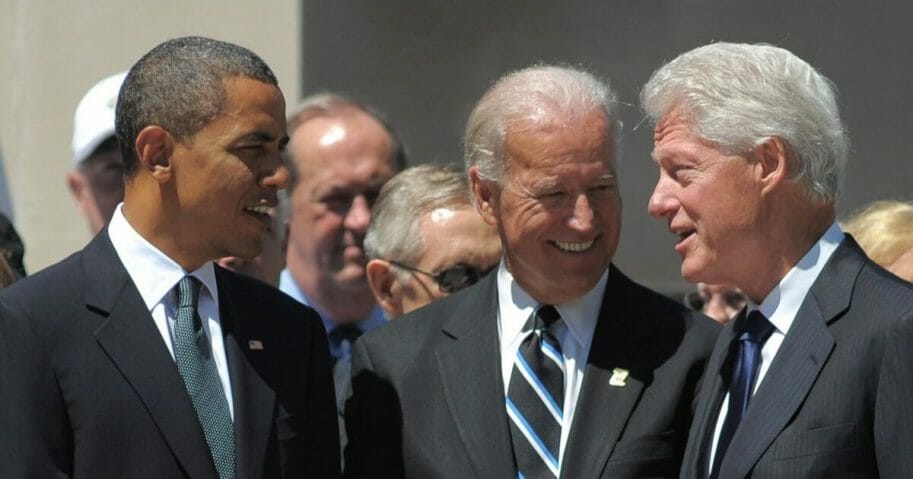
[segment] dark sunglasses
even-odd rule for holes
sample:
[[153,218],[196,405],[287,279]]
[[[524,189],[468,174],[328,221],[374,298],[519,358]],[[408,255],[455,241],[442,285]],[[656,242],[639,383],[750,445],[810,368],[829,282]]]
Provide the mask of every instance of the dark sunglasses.
[[461,263],[434,274],[424,271],[394,260],[386,260],[391,264],[409,271],[425,275],[433,279],[438,285],[440,291],[444,293],[450,294],[466,288],[476,283],[482,277],[494,269],[498,264],[493,265],[483,270],[467,265]]
[[[691,291],[685,295],[684,302],[686,306],[695,311],[703,311],[705,305],[711,299],[697,291]],[[733,290],[723,292],[723,302],[729,307],[738,310],[745,306],[746,300],[745,296],[741,292]]]

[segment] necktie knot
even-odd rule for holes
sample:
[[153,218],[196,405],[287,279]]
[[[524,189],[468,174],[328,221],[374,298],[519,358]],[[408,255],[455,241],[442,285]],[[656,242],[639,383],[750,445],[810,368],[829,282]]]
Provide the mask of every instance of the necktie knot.
[[188,307],[196,309],[198,302],[199,292],[201,287],[201,283],[197,278],[188,275],[183,277],[178,284],[177,293],[178,307],[181,308],[189,308]]
[[551,305],[540,305],[534,314],[533,330],[547,330],[559,320],[562,318],[555,307]]
[[774,328],[773,324],[758,310],[754,310],[747,315],[744,329],[740,339],[743,340],[747,339],[756,344],[763,344],[773,332]]

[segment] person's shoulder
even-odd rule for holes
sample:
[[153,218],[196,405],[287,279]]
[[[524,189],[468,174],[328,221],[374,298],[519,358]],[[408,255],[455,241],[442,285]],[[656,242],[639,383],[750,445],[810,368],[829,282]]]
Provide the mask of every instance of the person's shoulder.
[[75,295],[84,287],[83,269],[81,265],[81,252],[76,252],[59,262],[15,282],[9,286],[0,290],[0,304],[9,305],[13,304],[40,307],[53,307],[65,302],[65,298]]
[[241,313],[257,312],[257,322],[288,323],[289,327],[323,327],[322,323],[317,312],[311,308],[300,303],[271,285],[254,278],[234,272],[216,265],[216,274],[219,288],[220,302],[229,305]]
[[[492,301],[487,292],[479,283],[471,287],[435,301],[415,310],[390,320],[385,324],[364,334],[359,341],[365,340],[366,345],[382,349],[394,344],[401,348],[423,349],[431,346],[445,337],[447,326],[453,321],[466,320],[469,314],[477,317],[484,312],[485,305]],[[496,311],[492,310],[490,314],[497,315]]]
[[616,268],[612,273],[620,276],[614,284],[620,285],[622,290],[619,294],[628,304],[628,310],[632,310],[635,315],[639,316],[639,321],[655,324],[657,329],[671,333],[677,330],[682,331],[685,335],[700,341],[713,343],[723,327],[720,324],[703,314],[689,309],[685,305],[639,283],[622,274]]

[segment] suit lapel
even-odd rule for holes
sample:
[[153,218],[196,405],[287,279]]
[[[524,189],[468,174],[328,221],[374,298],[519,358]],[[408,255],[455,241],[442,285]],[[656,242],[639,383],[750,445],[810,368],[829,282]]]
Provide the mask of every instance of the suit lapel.
[[734,325],[742,321],[745,316],[744,308],[722,331],[715,345],[702,378],[694,412],[694,419],[691,427],[683,460],[682,477],[707,477],[706,467],[708,446],[712,439],[714,428],[721,404],[726,392],[726,383],[723,368],[731,347],[735,340]]
[[497,316],[498,307],[496,274],[489,274],[479,286],[476,294],[465,294],[450,321],[443,327],[444,343],[436,352],[444,396],[453,418],[456,429],[479,477],[511,477],[515,475],[512,449],[504,404],[504,390],[500,364],[500,347],[498,341]]
[[199,422],[176,366],[167,349],[140,295],[116,255],[106,231],[96,237],[84,250],[83,263],[86,282],[86,302],[89,310],[106,318],[95,332],[96,340],[139,397],[180,464],[191,478],[216,478],[216,473]]
[[[638,358],[638,350],[652,333],[648,323],[638,321],[626,298],[626,291],[631,282],[612,265],[600,310],[600,316],[596,325],[584,374],[584,378],[578,398],[572,426],[563,457],[561,478],[598,477],[603,469],[622,431],[644,388],[644,380],[649,373]],[[623,387],[610,385],[614,368],[623,368],[630,372]]]
[[848,308],[856,279],[866,259],[849,235],[835,252],[811,288],[764,379],[753,398],[745,417],[734,435],[726,455],[720,467],[720,477],[741,477],[747,475],[798,410],[825,364],[836,342],[828,329],[828,323],[834,320]]
[[[232,387],[236,446],[236,461],[238,477],[261,477],[269,438],[272,430],[276,398],[273,390],[263,379],[254,367],[254,363],[271,353],[270,350],[251,351],[248,343],[251,339],[262,340],[266,337],[252,337],[248,328],[250,315],[254,312],[245,309],[239,300],[243,292],[232,291],[234,284],[225,272],[216,265],[220,304],[219,312],[224,334],[225,347]],[[270,340],[265,340],[266,347],[270,346]]]

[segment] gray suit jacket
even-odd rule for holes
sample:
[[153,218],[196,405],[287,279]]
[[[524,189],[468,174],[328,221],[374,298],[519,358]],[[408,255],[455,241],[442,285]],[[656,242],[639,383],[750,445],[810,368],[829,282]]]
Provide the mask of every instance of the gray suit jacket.
[[[849,235],[832,256],[808,294],[732,440],[720,468],[719,478],[913,477],[913,285],[900,280],[870,261]],[[682,471],[683,478],[706,477],[706,464],[713,428],[726,388],[722,370],[735,338],[734,331],[744,316],[744,312],[721,333],[706,371]]]
[[[5,479],[66,477],[87,478],[217,478],[199,421],[179,372],[137,290],[117,256],[105,230],[82,251],[0,292],[0,477]],[[220,313],[233,396],[237,478],[332,477],[339,476],[336,415],[325,332],[317,314],[265,284],[216,267]],[[250,341],[259,341],[262,348],[250,348]]]
[[[441,300],[362,336],[355,344],[351,393],[346,406],[347,447],[345,476],[372,478],[400,477],[419,478],[515,478],[512,449],[505,409],[497,324],[498,308],[496,274],[490,274],[474,287]],[[696,386],[720,327],[705,316],[693,314],[677,303],[636,284],[612,266],[595,331],[562,467],[563,478],[676,477],[680,465]],[[624,388],[610,385],[613,368],[625,368],[631,373]]]

